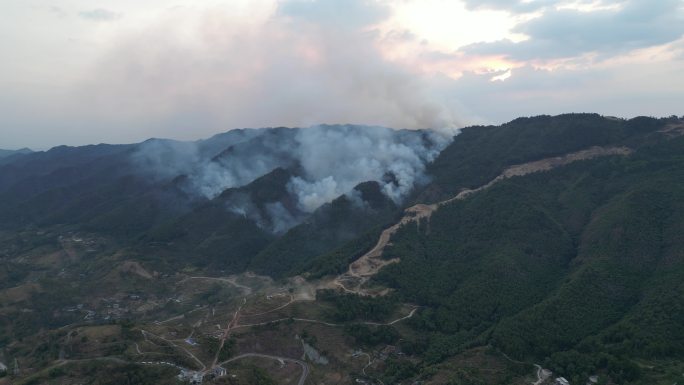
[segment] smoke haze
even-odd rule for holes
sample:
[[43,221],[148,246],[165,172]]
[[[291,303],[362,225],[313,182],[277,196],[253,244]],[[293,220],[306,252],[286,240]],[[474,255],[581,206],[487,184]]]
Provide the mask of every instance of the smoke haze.
[[[385,128],[367,128],[356,126],[342,126],[333,128],[329,127],[301,130],[297,135],[299,161],[305,173],[304,178],[299,177],[293,178],[289,186],[298,197],[301,209],[310,212],[335,198],[352,190],[354,186],[365,181],[379,181],[382,185],[383,193],[398,204],[416,183],[424,183],[426,177],[424,173],[425,164],[433,160],[448,143],[450,139],[446,136],[432,132],[417,135],[407,131],[398,132]],[[391,175],[390,181],[385,177]]]
[[407,69],[382,57],[376,44],[377,31],[372,28],[371,20],[349,29],[343,22],[333,28],[303,17],[290,9],[280,9],[269,16],[242,21],[219,9],[189,12],[181,9],[169,11],[165,18],[119,39],[118,43],[92,70],[89,80],[84,83],[75,100],[85,104],[92,113],[122,127],[129,121],[143,122],[148,127],[162,127],[172,137],[190,137],[236,127],[308,126],[319,123],[366,124],[402,128],[456,127],[457,123],[446,104],[427,89],[427,82]]
[[[245,195],[232,196],[225,209],[249,218],[259,225],[277,232],[290,228],[316,209],[342,195],[347,194],[352,202],[361,203],[353,191],[355,186],[365,181],[378,181],[384,195],[399,204],[413,187],[428,182],[425,168],[453,138],[449,135],[432,131],[398,130],[380,127],[345,125],[324,125],[301,129],[280,128],[256,130],[243,130],[228,137],[216,137],[205,141],[187,142],[152,140],[142,143],[131,157],[133,164],[156,180],[170,180],[182,175],[186,177],[185,188],[200,199],[214,199],[227,189],[244,186],[278,168],[290,170],[286,188],[296,202],[296,210],[286,208],[279,202],[268,203],[263,210],[257,209],[258,204]],[[216,154],[218,139],[226,148]]]

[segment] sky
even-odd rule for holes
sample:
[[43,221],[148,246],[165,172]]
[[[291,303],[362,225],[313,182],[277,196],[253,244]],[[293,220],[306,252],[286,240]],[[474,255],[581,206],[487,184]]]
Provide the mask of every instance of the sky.
[[617,117],[684,115],[684,0],[230,0],[3,0],[0,11],[0,148],[48,148],[59,144],[128,143],[158,137],[188,140],[203,138],[235,128],[283,126],[307,126],[323,123],[373,124],[397,128],[432,128],[448,130],[474,124],[499,124],[521,116],[590,111]]

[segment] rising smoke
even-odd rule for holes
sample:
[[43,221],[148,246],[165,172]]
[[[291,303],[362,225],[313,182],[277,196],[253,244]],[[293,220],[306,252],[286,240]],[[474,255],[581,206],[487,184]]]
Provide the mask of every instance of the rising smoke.
[[[425,164],[433,160],[448,143],[450,139],[446,136],[432,132],[395,131],[387,128],[373,128],[353,126],[328,127],[324,126],[299,131],[297,135],[299,161],[304,171],[304,177],[294,177],[289,184],[290,190],[297,195],[300,207],[303,211],[310,212],[339,196],[349,192],[358,184],[365,181],[377,181],[382,183],[382,189],[386,196],[399,203],[414,185],[426,182]],[[388,173],[394,177],[389,180],[383,180]]]
[[380,183],[382,192],[396,203],[400,203],[413,187],[428,182],[425,168],[451,140],[451,136],[433,131],[395,130],[389,128],[347,125],[322,126],[300,129],[284,129],[254,130],[248,141],[223,141],[227,148],[218,154],[205,148],[217,149],[209,140],[201,142],[149,141],[142,143],[132,157],[137,168],[160,180],[175,178],[180,175],[187,176],[186,191],[204,199],[213,199],[227,189],[246,185],[277,168],[288,168],[292,174],[286,186],[287,190],[296,200],[298,211],[289,210],[277,201],[266,204],[266,213],[257,209],[258,204],[245,195],[235,195],[226,208],[276,232],[281,232],[297,224],[304,218],[301,214],[311,213],[324,204],[346,193],[352,201],[359,200],[353,189],[360,183],[373,180]]
[[[105,95],[91,109],[107,111],[113,104],[133,115],[140,114],[151,120],[149,126],[164,125],[167,132],[201,132],[239,126],[307,126],[321,122],[339,122],[414,129],[458,126],[448,105],[430,89],[430,82],[412,69],[387,59],[379,45],[384,35],[377,26],[389,15],[380,2],[354,1],[284,1],[276,1],[275,11],[256,18],[236,18],[218,8],[199,12],[171,11],[168,17],[121,41],[117,48],[104,58],[97,72],[108,74],[93,81],[87,92]],[[237,201],[226,205],[227,209],[250,218],[277,232],[290,227],[321,206],[344,194],[357,201],[352,189],[360,182],[379,181],[384,194],[398,204],[414,186],[426,182],[425,167],[448,143],[455,132],[414,131],[351,125],[337,125],[295,130],[281,129],[261,130],[248,140],[224,144],[220,151],[201,148],[202,144],[171,144],[160,142],[142,146],[135,157],[138,164],[161,179],[175,173],[186,175],[188,191],[205,199],[213,199],[229,188],[243,186],[279,166],[294,173],[285,187],[297,204],[259,207],[259,202]],[[182,159],[168,159],[174,151]]]

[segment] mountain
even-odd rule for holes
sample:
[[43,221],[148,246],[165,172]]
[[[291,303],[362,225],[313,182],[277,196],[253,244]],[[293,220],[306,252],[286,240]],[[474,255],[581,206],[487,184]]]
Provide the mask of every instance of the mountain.
[[[479,126],[465,128],[454,142],[443,151],[428,167],[428,173],[434,177],[434,182],[424,193],[434,194],[433,200],[450,196],[464,188],[475,188],[488,182],[497,176],[507,166],[560,155],[596,146],[617,145],[637,146],[642,145],[644,141],[658,136],[657,131],[665,126],[665,120],[642,117],[627,120],[608,118],[595,114],[566,114],[557,116],[541,116],[526,118],[519,118],[500,126]],[[430,200],[430,196],[425,195],[424,200]]]
[[[193,143],[158,139],[128,145],[60,146],[47,151],[10,156],[0,167],[0,363],[16,362],[1,383],[132,383],[161,384],[201,375],[205,383],[525,384],[584,383],[647,385],[678,383],[684,368],[684,122],[677,117],[617,119],[590,113],[520,118],[499,126],[466,127],[454,138],[437,133],[349,125],[235,130]],[[222,375],[221,367],[236,377]]]
[[[239,272],[249,266],[257,271],[277,276],[304,271],[310,259],[332,251],[376,226],[381,225],[401,210],[397,204],[413,187],[425,183],[424,167],[450,139],[427,132],[360,126],[317,126],[305,129],[284,127],[252,130],[234,130],[195,142],[153,139],[137,144],[72,147],[64,146],[26,155],[0,167],[0,228],[13,229],[59,226],[106,235],[152,260],[163,258],[173,265],[222,266],[224,270]],[[377,153],[367,154],[366,148],[378,148]],[[357,157],[354,152],[366,151]],[[293,243],[301,250],[292,250]],[[290,261],[296,253],[297,262]]]
[[16,155],[27,154],[34,152],[31,149],[27,148],[21,148],[23,149],[15,150],[10,150],[0,149],[0,162],[6,162],[5,158],[12,157]]
[[316,263],[316,257],[321,258],[363,235],[371,229],[387,224],[395,217],[399,209],[395,203],[381,192],[378,182],[366,182],[358,185],[353,190],[354,194],[342,196],[316,210],[313,215],[303,223],[294,227],[259,253],[250,264],[251,269],[262,274],[279,277],[306,272],[312,269],[311,265]]
[[[408,301],[425,304],[431,309],[415,322],[418,329],[433,336],[425,355],[436,362],[478,344],[489,344],[517,359],[539,362],[577,383],[596,371],[607,370],[615,383],[635,381],[642,370],[632,359],[670,359],[684,355],[684,302],[681,282],[684,277],[684,247],[679,229],[683,228],[684,177],[684,137],[665,139],[662,133],[668,123],[649,119],[606,121],[605,129],[595,126],[574,142],[562,140],[545,148],[519,146],[513,141],[484,167],[477,161],[477,172],[462,164],[459,174],[450,174],[440,158],[432,165],[440,171],[434,182],[440,189],[454,192],[492,178],[505,165],[597,145],[616,144],[633,146],[635,153],[581,161],[552,170],[503,180],[483,191],[442,206],[421,226],[405,226],[394,237],[383,258],[399,258],[402,262],[385,267],[374,279],[395,289]],[[554,133],[549,127],[564,127],[567,116],[557,122],[543,117],[536,140],[545,141],[546,134],[567,138],[563,130]],[[516,120],[496,131],[502,137],[516,129],[522,122]],[[457,156],[448,147],[439,158]],[[473,130],[471,138],[486,131]],[[451,147],[460,146],[458,138]]]

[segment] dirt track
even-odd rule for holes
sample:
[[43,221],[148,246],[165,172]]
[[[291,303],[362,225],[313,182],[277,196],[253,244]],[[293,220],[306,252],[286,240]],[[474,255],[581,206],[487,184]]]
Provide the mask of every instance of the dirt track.
[[435,204],[428,205],[422,204],[415,205],[405,210],[405,214],[400,221],[382,232],[377,243],[372,249],[355,261],[350,264],[348,271],[335,278],[333,284],[348,292],[364,295],[370,294],[360,288],[383,267],[393,263],[399,262],[399,258],[383,259],[382,255],[384,248],[388,245],[393,234],[404,225],[413,222],[418,222],[423,219],[429,219],[432,214],[441,207],[455,201],[464,199],[473,194],[484,190],[503,180],[513,177],[550,170],[577,161],[612,155],[629,155],[633,151],[626,147],[592,147],[587,149],[561,156],[548,158],[508,167],[498,176],[486,184],[475,189],[465,189],[453,197]]
[[292,358],[270,355],[258,353],[245,353],[225,361],[220,364],[222,366],[231,362],[245,358],[250,357],[255,357],[271,359],[286,362],[292,362],[298,365],[302,368],[302,373],[298,382],[298,385],[304,385],[308,376],[309,372],[308,365],[304,362],[300,360]]

